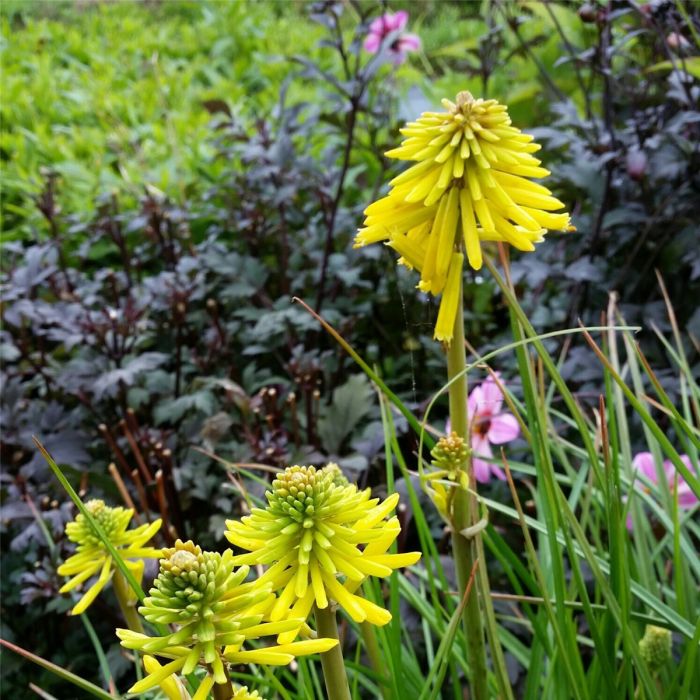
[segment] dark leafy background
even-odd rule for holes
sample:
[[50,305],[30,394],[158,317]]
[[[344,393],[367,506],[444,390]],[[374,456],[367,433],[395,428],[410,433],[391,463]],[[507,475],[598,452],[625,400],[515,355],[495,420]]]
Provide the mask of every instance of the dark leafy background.
[[[2,636],[94,677],[93,653],[76,621],[64,616],[70,601],[57,595],[56,561],[67,551],[62,531],[73,512],[32,445],[36,434],[83,492],[121,502],[107,466],[114,462],[140,508],[164,513],[174,532],[220,548],[223,519],[239,514],[239,498],[221,461],[268,464],[339,462],[354,479],[382,488],[382,433],[375,393],[367,380],[292,296],[302,298],[324,316],[417,412],[443,382],[443,350],[430,339],[436,306],[414,289],[416,279],[379,246],[355,252],[351,242],[364,210],[399,166],[381,155],[399,139],[400,124],[462,88],[509,103],[516,124],[535,133],[552,174],[548,185],[571,209],[577,233],[551,236],[533,255],[513,256],[512,276],[535,326],[542,331],[598,322],[613,292],[627,321],[644,326],[640,339],[662,378],[670,379],[667,359],[654,341],[651,326],[669,327],[655,270],[663,277],[682,330],[699,337],[700,252],[697,219],[700,186],[698,53],[693,44],[700,20],[691,3],[617,1],[598,5],[490,3],[483,18],[478,3],[421,2],[408,5],[425,51],[397,70],[384,54],[374,58],[360,51],[367,25],[383,7],[362,2],[275,6],[275,19],[320,43],[305,52],[287,43],[279,49],[264,31],[236,47],[216,43],[209,57],[209,90],[194,121],[174,135],[188,154],[166,162],[174,188],[157,181],[152,168],[139,175],[126,142],[95,143],[84,153],[18,152],[19,137],[48,138],[41,124],[28,121],[19,101],[3,108],[2,389]],[[13,44],[61,35],[77,8],[8,4],[2,12],[6,88],[25,69],[9,62]],[[465,291],[469,341],[482,352],[508,342],[507,311],[488,275],[469,273]],[[132,9],[150,22],[207,22],[211,33],[224,4],[150,4]],[[600,371],[589,351],[575,343],[564,347],[564,372],[584,402],[597,395]],[[82,45],[67,43],[60,66],[44,76],[48,86],[87,61]],[[16,658],[4,657],[3,688],[12,696],[25,692],[25,674]],[[92,177],[89,153],[107,147],[106,173],[129,173],[128,184]],[[109,640],[117,615],[108,598],[94,604],[103,638]],[[214,92],[235,49],[236,93]],[[105,22],[125,9],[81,8],[82,22]],[[186,70],[198,60],[163,44],[162,51]],[[40,510],[58,547],[50,551],[31,509]],[[114,645],[108,653],[117,673],[129,671]],[[512,378],[515,361],[505,354],[498,369]],[[63,690],[44,677],[41,684],[61,698]],[[400,424],[409,455],[416,444]],[[159,502],[156,481],[160,472],[165,498]]]

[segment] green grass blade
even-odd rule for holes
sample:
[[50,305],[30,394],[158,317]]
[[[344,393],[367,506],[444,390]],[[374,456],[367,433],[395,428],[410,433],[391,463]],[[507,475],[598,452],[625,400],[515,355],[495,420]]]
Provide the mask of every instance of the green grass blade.
[[63,680],[79,688],[94,697],[100,698],[103,700],[115,700],[115,697],[120,697],[108,693],[98,686],[63,668],[8,641],[0,638],[0,644],[10,650],[16,653],[26,659],[42,667]]

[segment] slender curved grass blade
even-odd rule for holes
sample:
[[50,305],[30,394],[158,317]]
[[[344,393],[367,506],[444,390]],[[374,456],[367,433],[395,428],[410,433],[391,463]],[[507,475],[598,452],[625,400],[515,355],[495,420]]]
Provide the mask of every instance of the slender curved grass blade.
[[101,688],[66,669],[26,650],[25,649],[3,639],[0,639],[0,644],[10,650],[16,653],[26,659],[44,668],[57,676],[95,697],[105,700],[115,700],[115,697],[122,697],[109,694]]

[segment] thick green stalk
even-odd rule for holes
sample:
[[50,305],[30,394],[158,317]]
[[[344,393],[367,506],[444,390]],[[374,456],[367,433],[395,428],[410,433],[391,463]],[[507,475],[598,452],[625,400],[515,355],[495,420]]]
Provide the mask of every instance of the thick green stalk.
[[[322,665],[328,700],[351,700],[351,696],[340,643],[330,650],[321,654]],[[330,605],[324,609],[315,608],[315,614],[318,636],[324,638],[339,639],[335,611]]]
[[[482,537],[479,532],[468,538],[461,532],[474,524],[478,518],[478,506],[475,494],[475,482],[470,460],[468,467],[471,494],[463,489],[456,489],[453,505],[453,524],[452,540],[459,591],[462,596],[466,590],[474,563],[478,558],[477,539]],[[468,442],[467,388],[462,291],[460,280],[459,302],[453,338],[447,353],[448,380],[458,377],[449,385],[449,405],[451,429]],[[470,675],[471,696],[476,700],[488,700],[488,684],[485,640],[478,595],[473,589],[463,611],[463,624],[467,646]],[[485,566],[483,559],[478,565]]]
[[370,663],[371,668],[377,675],[379,682],[381,694],[383,698],[391,698],[391,690],[387,682],[386,675],[387,664],[383,662],[381,653],[378,642],[375,628],[373,624],[366,621],[360,624],[361,634]]
[[114,571],[112,582],[115,594],[127,626],[131,630],[135,632],[143,633],[143,628],[140,616],[137,611],[136,606],[139,602],[131,592],[131,588],[119,570]]

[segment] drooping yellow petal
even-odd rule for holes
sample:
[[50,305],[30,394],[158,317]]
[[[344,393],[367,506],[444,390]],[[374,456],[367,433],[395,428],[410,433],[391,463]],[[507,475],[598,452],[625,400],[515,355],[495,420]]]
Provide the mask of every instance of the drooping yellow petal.
[[158,668],[151,672],[141,680],[136,682],[129,690],[130,693],[137,694],[142,693],[158,686],[166,679],[179,671],[184,666],[185,658],[178,658],[163,666],[158,665]]
[[[160,681],[159,686],[161,690],[165,693],[169,700],[182,700],[189,697],[184,688],[174,675],[171,675]],[[161,664],[153,657],[146,654],[143,658],[143,663],[147,674],[157,674],[162,668]]]
[[[73,578],[71,579],[59,589],[59,593],[65,593],[71,591],[96,573],[100,568],[103,563],[98,560],[94,565],[87,566],[86,568]],[[59,573],[61,573],[59,568]]]
[[74,607],[71,612],[72,615],[78,615],[84,612],[94,600],[110,579],[111,575],[111,559],[106,559],[103,565],[100,575],[97,580],[88,590]]
[[461,292],[461,279],[463,260],[464,256],[460,253],[453,253],[452,260],[440,304],[434,335],[435,339],[449,344],[452,340],[459,299]]
[[210,692],[213,687],[215,682],[213,676],[208,674],[200,683],[200,684],[191,700],[206,700],[208,697]]
[[443,198],[440,202],[432,227],[421,273],[421,280],[433,294],[434,282],[436,275],[437,259],[439,243],[442,229],[442,224],[447,208],[447,198]]
[[441,221],[441,228],[437,251],[435,273],[435,277],[437,281],[435,288],[440,290],[444,285],[444,280],[446,279],[454,248],[457,223],[459,215],[459,199],[458,188],[452,187],[446,198],[445,212]]
[[289,653],[298,656],[308,655],[326,652],[338,645],[338,639],[323,638],[322,639],[304,640],[279,646],[273,649],[285,653]]
[[379,626],[383,626],[387,624],[391,621],[392,617],[391,613],[387,610],[359,596],[354,596],[354,597],[358,604],[363,610],[365,614],[366,620],[372,624]]
[[470,265],[473,269],[478,270],[482,267],[482,253],[474,213],[473,204],[468,190],[463,187],[460,191],[460,208],[462,228],[467,256]]

